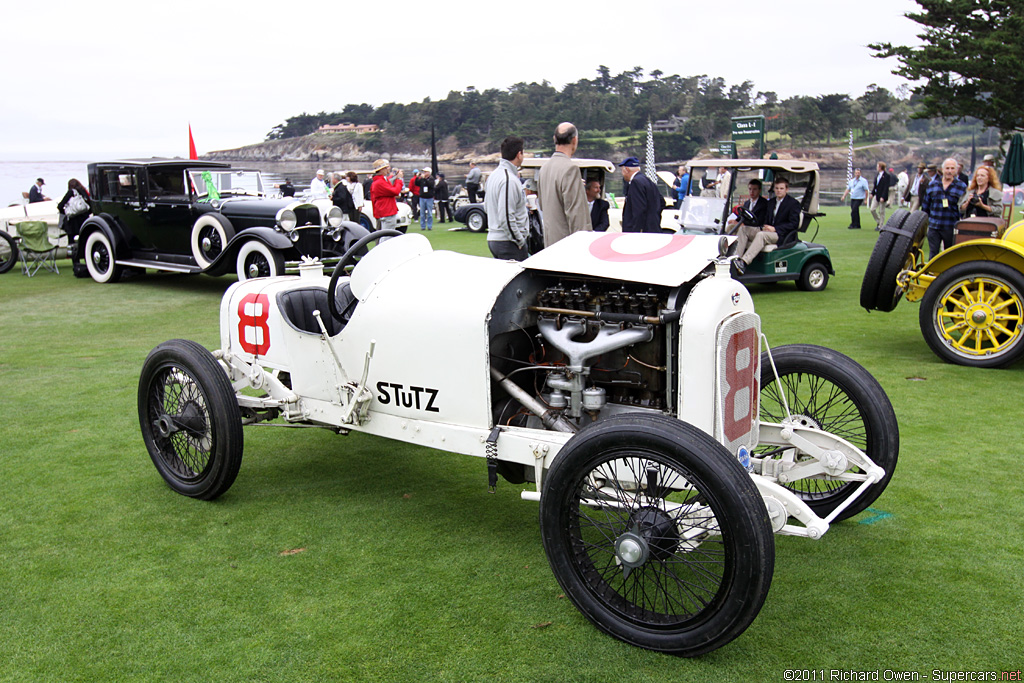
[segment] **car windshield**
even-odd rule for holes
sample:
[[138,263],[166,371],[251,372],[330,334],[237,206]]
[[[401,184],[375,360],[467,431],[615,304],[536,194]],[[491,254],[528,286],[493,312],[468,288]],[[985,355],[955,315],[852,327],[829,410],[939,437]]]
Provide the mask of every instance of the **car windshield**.
[[[813,213],[817,211],[817,206],[809,206],[812,201],[814,172],[796,172],[781,168],[768,168],[764,167],[750,168],[735,167],[728,170],[732,173],[731,192],[727,198],[717,198],[717,192],[711,192],[714,196],[689,195],[684,200],[680,214],[680,220],[685,229],[716,233],[726,220],[733,206],[739,205],[749,198],[748,183],[755,178],[763,182],[762,196],[770,200],[773,196],[771,189],[771,182],[774,177],[783,176],[789,180],[789,195],[798,200],[805,211]],[[698,187],[703,186],[709,180],[714,180],[717,174],[717,167],[694,166],[691,170],[694,181],[699,181]]]
[[240,194],[262,196],[265,192],[262,177],[259,171],[227,169],[223,170],[215,169],[196,169],[188,171],[192,186],[192,191],[201,199],[216,199],[226,195],[236,195]]

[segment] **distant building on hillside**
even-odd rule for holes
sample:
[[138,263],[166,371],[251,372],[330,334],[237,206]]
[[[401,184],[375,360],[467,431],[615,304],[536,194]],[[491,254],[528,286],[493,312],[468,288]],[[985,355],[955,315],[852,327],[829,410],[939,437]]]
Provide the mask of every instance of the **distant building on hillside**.
[[652,125],[653,132],[668,132],[672,133],[679,132],[687,120],[686,117],[672,115],[667,120],[657,120]]
[[318,133],[352,132],[359,133],[379,132],[379,127],[375,124],[363,124],[341,123],[339,124],[329,124],[321,125],[317,130]]

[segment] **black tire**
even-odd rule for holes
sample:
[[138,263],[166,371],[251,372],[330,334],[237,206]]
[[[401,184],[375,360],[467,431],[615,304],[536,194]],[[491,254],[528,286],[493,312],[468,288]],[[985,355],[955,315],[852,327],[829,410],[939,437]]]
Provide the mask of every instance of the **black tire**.
[[940,274],[926,289],[919,313],[920,327],[925,340],[934,353],[946,362],[972,367],[987,368],[1005,367],[1020,359],[1024,350],[1024,276],[1016,269],[1005,264],[989,261],[972,261],[955,266]]
[[360,212],[359,217],[359,224],[365,229],[370,232],[374,232],[375,228],[372,220],[364,214]]
[[18,247],[13,238],[6,231],[0,230],[0,274],[6,273],[13,268],[18,259],[19,255]]
[[138,409],[142,436],[152,460],[158,471],[171,488],[182,495],[208,500],[218,497],[230,488],[240,468],[243,451],[242,425],[238,404],[226,373],[207,350],[195,342],[178,339],[164,342],[151,351],[143,366],[138,389]]
[[204,270],[210,267],[221,254],[235,234],[233,227],[227,218],[217,213],[205,213],[196,220],[191,231],[190,243],[195,261]]
[[487,227],[486,222],[486,216],[483,211],[474,209],[468,212],[466,219],[467,228],[472,232],[478,233],[486,231]]
[[122,267],[115,264],[115,253],[114,248],[107,236],[99,229],[89,234],[85,244],[85,253],[83,257],[90,276],[98,283],[104,283],[115,282],[120,279],[122,272]]
[[887,312],[894,310],[903,296],[904,288],[897,282],[897,276],[905,269],[913,269],[916,259],[915,249],[919,248],[927,232],[928,216],[924,211],[911,212],[901,227],[913,235],[895,235],[879,281],[875,301],[876,310]]
[[238,253],[236,260],[236,273],[239,281],[261,277],[275,277],[284,273],[284,258],[280,251],[274,250],[255,238],[244,243]]
[[[777,380],[767,351],[761,356],[760,418],[762,422],[782,423],[787,417],[782,399],[783,391],[792,416],[799,425],[819,428],[842,438],[861,450],[877,465],[885,469],[885,476],[839,515],[835,521],[846,519],[866,509],[886,488],[896,467],[899,450],[898,424],[890,400],[877,380],[855,361],[836,351],[819,346],[796,344],[773,348],[770,354],[780,375]],[[851,495],[860,482],[850,482],[825,477],[804,479],[783,485],[795,493],[820,517],[826,516]],[[777,447],[762,447],[756,450],[764,457],[767,451],[775,451],[778,458],[782,456]],[[859,468],[851,466],[846,473],[861,473]]]
[[[860,294],[860,305],[867,310],[875,310],[877,305],[877,297],[884,270],[891,252],[896,234],[883,229],[880,233],[867,263]],[[910,213],[905,209],[897,209],[886,222],[885,227],[890,228],[900,229]]]
[[827,286],[829,278],[829,274],[827,265],[819,261],[815,261],[805,265],[796,284],[797,288],[803,291],[823,291]]
[[[544,547],[552,569],[564,593],[582,613],[602,631],[632,645],[682,656],[694,656],[714,650],[739,636],[756,617],[769,590],[774,567],[774,541],[765,505],[749,475],[719,443],[693,426],[663,415],[619,415],[596,423],[576,434],[560,451],[544,482],[539,514]],[[634,473],[639,487],[623,482],[622,473]]]

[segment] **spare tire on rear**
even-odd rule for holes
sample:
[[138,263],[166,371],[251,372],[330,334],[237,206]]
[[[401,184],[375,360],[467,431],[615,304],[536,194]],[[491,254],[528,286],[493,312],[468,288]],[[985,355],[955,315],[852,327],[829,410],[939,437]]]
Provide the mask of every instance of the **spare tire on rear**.
[[875,308],[880,311],[887,312],[894,310],[903,296],[904,289],[897,281],[897,277],[902,270],[913,269],[916,259],[914,251],[922,242],[927,232],[928,216],[924,211],[913,211],[902,225],[902,234],[895,234],[881,278],[875,298]]
[[900,230],[911,213],[905,209],[898,209],[889,218],[879,235],[874,248],[869,258],[862,283],[860,298],[860,305],[868,310],[884,310],[877,307],[879,290],[885,268],[897,234],[895,231]]

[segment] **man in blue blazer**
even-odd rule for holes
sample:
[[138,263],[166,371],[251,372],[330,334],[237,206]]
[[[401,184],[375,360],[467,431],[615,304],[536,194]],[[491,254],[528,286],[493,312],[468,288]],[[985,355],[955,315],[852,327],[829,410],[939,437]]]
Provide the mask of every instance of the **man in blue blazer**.
[[741,226],[735,252],[741,254],[741,258],[733,261],[733,267],[737,274],[742,274],[758,254],[769,244],[776,244],[781,248],[792,246],[797,240],[801,214],[800,202],[788,195],[789,184],[787,178],[779,176],[775,180],[774,189],[775,197],[768,203],[764,226]]
[[661,213],[664,207],[664,201],[655,184],[640,171],[640,160],[635,157],[627,157],[619,166],[627,186],[622,217],[622,232],[661,233]]

